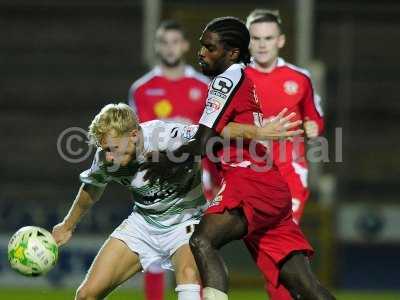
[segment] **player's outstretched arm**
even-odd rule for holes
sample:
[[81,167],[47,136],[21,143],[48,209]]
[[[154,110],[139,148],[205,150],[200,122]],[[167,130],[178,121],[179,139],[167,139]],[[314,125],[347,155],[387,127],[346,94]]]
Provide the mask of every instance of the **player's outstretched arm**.
[[104,190],[104,188],[86,184],[82,184],[74,201],[69,211],[62,222],[58,224],[53,227],[52,234],[59,247],[60,246],[68,242],[71,237],[74,230],[77,224],[81,218],[90,208],[101,196]]
[[225,138],[231,139],[238,138],[261,140],[271,140],[278,139],[287,138],[303,134],[303,129],[296,129],[302,122],[302,120],[292,121],[297,114],[293,112],[285,116],[287,109],[285,108],[274,118],[270,120],[265,120],[262,125],[262,127],[246,124],[241,124],[233,122],[228,123],[223,130],[221,134]]

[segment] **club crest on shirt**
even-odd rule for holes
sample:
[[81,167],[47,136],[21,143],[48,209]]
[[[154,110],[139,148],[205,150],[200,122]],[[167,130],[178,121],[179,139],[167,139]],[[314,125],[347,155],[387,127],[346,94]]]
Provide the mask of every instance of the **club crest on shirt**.
[[293,95],[297,94],[299,90],[299,86],[297,82],[290,80],[284,82],[283,86],[285,93],[289,95]]
[[189,91],[189,99],[193,101],[197,101],[201,99],[202,94],[200,89],[198,88],[191,88]]
[[189,140],[193,138],[195,134],[197,129],[195,127],[191,126],[185,126],[183,132],[182,137],[188,140]]
[[221,104],[217,99],[213,98],[208,98],[206,104],[206,113],[209,114],[213,113],[221,108]]

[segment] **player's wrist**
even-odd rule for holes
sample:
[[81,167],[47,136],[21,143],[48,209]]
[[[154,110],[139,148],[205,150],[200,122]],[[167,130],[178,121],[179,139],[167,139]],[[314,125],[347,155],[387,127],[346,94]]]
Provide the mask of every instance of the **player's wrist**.
[[74,231],[76,227],[76,222],[74,222],[68,219],[64,219],[62,223],[63,227],[64,227],[69,231]]
[[260,127],[254,126],[255,130],[254,128],[254,136],[256,140],[261,140],[263,139],[262,132]]
[[256,130],[256,139],[259,140],[263,140],[263,141],[267,140],[274,139],[273,131],[271,131],[269,124],[267,124],[262,127],[257,127]]

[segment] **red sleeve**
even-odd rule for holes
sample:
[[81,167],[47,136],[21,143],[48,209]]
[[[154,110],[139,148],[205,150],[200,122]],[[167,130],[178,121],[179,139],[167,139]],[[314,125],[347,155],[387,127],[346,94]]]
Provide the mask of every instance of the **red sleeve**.
[[232,100],[229,104],[220,115],[218,120],[217,121],[214,126],[215,131],[219,134],[220,134],[227,124],[232,120],[233,120],[235,113],[235,99],[232,99]]
[[324,123],[323,112],[321,106],[321,99],[319,95],[314,93],[314,91],[311,80],[307,77],[304,83],[304,96],[302,102],[301,100],[301,105],[300,109],[303,117],[303,121],[310,120],[315,121],[318,126],[318,134],[322,134],[324,130]]

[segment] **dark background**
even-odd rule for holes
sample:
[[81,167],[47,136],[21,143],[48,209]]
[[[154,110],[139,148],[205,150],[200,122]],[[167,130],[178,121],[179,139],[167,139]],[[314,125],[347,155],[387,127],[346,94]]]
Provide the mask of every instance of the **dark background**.
[[[0,0],[0,231],[4,233],[11,233],[21,226],[35,224],[49,229],[62,218],[74,197],[79,185],[78,173],[90,166],[91,157],[80,163],[72,164],[62,159],[57,150],[57,140],[62,131],[70,127],[86,128],[100,108],[110,102],[126,101],[129,87],[134,81],[150,68],[142,59],[143,18],[142,1],[88,1]],[[314,20],[313,59],[323,63],[326,71],[324,104],[327,127],[325,135],[332,142],[337,126],[343,129],[343,163],[332,162],[334,155],[330,154],[331,162],[322,164],[322,173],[330,175],[334,183],[334,202],[323,208],[319,205],[320,195],[317,189],[311,198],[310,218],[304,224],[306,231],[316,235],[311,237],[319,249],[328,249],[320,264],[331,266],[322,271],[330,281],[340,287],[377,288],[400,288],[399,282],[392,276],[399,267],[393,264],[385,269],[389,262],[398,261],[399,239],[380,243],[376,238],[388,223],[383,220],[384,216],[365,216],[367,225],[360,225],[369,232],[366,238],[345,240],[339,233],[341,211],[349,205],[397,206],[400,171],[400,142],[398,138],[400,110],[399,54],[400,50],[400,1],[329,1],[315,1]],[[287,44],[282,54],[286,60],[295,63],[294,33],[296,24],[294,18],[295,1],[206,1],[163,1],[161,18],[177,18],[187,29],[193,49],[186,59],[194,64],[198,38],[204,25],[215,16],[233,15],[243,18],[255,7],[271,7],[280,9],[285,25]],[[129,212],[131,207],[130,196],[121,187],[111,185],[95,208],[78,229],[78,233],[109,233]],[[377,281],[365,276],[369,271],[387,276]],[[86,147],[84,143],[76,143],[74,147]],[[377,257],[376,247],[384,253]]]

